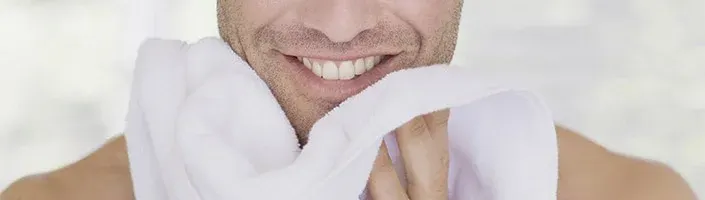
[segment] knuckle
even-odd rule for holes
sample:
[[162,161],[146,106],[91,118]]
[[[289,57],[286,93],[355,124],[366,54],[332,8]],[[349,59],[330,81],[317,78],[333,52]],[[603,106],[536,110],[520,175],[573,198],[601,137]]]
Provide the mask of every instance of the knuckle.
[[431,123],[431,125],[435,127],[436,126],[446,126],[448,124],[449,120],[449,118],[448,117],[438,116],[436,118],[435,116]]
[[409,133],[405,133],[405,134],[409,134],[412,136],[417,136],[422,134],[426,132],[427,130],[426,124],[424,121],[417,118],[414,119],[407,123],[407,129]]
[[442,111],[437,111],[429,115],[429,120],[428,124],[433,127],[443,126],[447,126],[447,125],[449,121],[449,111],[447,110],[440,110]]

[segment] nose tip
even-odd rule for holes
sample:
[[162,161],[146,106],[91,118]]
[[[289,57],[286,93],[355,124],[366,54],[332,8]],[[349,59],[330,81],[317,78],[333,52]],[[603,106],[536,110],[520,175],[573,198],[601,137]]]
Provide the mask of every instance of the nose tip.
[[352,40],[363,31],[374,28],[377,24],[379,10],[372,0],[309,0],[304,4],[304,8],[300,14],[302,18],[304,26],[320,31],[324,34],[333,42],[346,42]]

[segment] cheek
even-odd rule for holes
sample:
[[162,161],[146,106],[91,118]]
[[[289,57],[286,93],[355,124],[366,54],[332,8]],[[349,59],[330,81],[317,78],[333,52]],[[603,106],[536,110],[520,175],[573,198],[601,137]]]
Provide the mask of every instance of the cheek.
[[[258,41],[256,37],[259,33],[258,32],[267,26],[280,25],[288,25],[292,24],[292,18],[287,15],[301,0],[228,0],[233,1],[232,6],[238,8],[248,8],[246,9],[235,9],[238,13],[229,18],[229,20],[235,22],[232,28],[237,30],[237,37],[241,42],[245,49],[245,53],[252,54],[256,54],[255,52],[263,53],[271,48],[271,42],[267,41]],[[256,56],[254,55],[248,55],[248,59],[251,56]]]
[[248,8],[246,9],[239,9],[242,14],[240,15],[243,19],[239,20],[246,24],[250,27],[254,27],[258,28],[263,26],[269,23],[277,18],[282,13],[286,11],[285,9],[291,5],[295,5],[298,0],[231,0],[236,2],[240,8]]
[[396,15],[407,23],[411,24],[425,39],[431,37],[450,20],[453,20],[453,13],[456,8],[456,0],[389,0],[389,7]]

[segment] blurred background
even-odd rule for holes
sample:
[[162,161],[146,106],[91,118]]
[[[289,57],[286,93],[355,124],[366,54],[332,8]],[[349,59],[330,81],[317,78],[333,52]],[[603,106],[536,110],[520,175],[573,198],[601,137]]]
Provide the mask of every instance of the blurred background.
[[[474,68],[479,72],[528,86],[544,97],[554,113],[556,120],[615,151],[668,163],[684,176],[700,196],[705,196],[705,0],[466,0],[455,63]],[[123,129],[134,57],[140,41],[149,36],[194,41],[202,37],[217,35],[215,16],[215,0],[152,0],[160,5],[143,0],[0,0],[0,106],[0,190],[21,176],[58,168],[82,157],[99,146],[108,138],[120,133]]]

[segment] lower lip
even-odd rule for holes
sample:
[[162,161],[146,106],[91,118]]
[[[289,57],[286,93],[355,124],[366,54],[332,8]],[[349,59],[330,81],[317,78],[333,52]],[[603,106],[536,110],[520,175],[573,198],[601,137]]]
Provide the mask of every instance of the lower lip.
[[349,80],[326,80],[316,75],[295,57],[283,55],[284,60],[287,65],[286,68],[291,69],[293,73],[289,73],[298,86],[298,90],[306,96],[315,100],[322,100],[331,103],[339,104],[348,98],[360,92],[393,71],[391,65],[397,56],[392,55],[382,59],[382,61],[370,70]]

